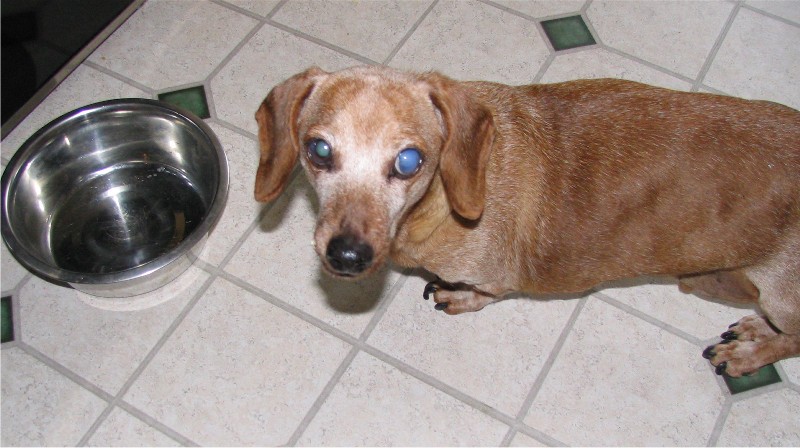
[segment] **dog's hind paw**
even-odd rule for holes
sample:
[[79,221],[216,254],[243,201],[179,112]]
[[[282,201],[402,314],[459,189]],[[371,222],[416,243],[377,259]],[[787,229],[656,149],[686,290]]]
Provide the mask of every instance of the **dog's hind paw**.
[[758,343],[747,341],[726,340],[718,344],[707,347],[703,352],[703,357],[710,360],[715,369],[715,374],[720,375],[724,374],[732,377],[738,377],[752,373],[769,362],[763,362],[755,355],[758,349]]

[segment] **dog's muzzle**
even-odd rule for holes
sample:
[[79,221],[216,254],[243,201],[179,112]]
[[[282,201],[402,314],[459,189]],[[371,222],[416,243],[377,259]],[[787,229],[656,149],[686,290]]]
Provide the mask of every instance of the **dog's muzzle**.
[[351,235],[342,235],[332,238],[327,247],[326,254],[326,258],[330,267],[334,270],[336,274],[344,276],[353,276],[362,273],[372,264],[374,253],[370,245]]

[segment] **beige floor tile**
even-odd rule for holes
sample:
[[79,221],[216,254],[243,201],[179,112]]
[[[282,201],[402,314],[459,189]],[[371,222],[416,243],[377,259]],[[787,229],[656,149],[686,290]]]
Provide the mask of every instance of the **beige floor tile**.
[[[22,340],[111,394],[115,395],[203,283],[207,275],[195,268],[191,268],[172,283],[156,291],[115,303],[113,299],[97,298],[35,278],[25,284],[19,295]],[[120,307],[115,310],[107,309],[115,306]]]
[[530,83],[549,53],[548,49],[534,22],[529,21],[486,4],[473,1],[444,0],[438,3],[392,60],[390,66],[417,71],[437,70],[457,79],[485,80],[519,84]]
[[385,60],[430,4],[430,0],[393,0],[345,1],[339,0],[322,2],[311,0],[296,0],[283,5],[273,17],[275,21],[285,24],[305,33],[378,62]]
[[602,43],[693,79],[697,77],[721,32],[734,6],[729,2],[715,1],[684,2],[654,1],[624,2],[616,1],[594,1],[586,12]]
[[360,64],[359,62],[321,46],[265,24],[238,52],[211,81],[211,88],[218,117],[256,135],[257,127],[254,114],[271,88],[288,78],[312,66],[318,66],[326,70],[332,71]]
[[224,269],[230,273],[266,291],[280,299],[355,336],[359,336],[371,318],[380,299],[400,277],[396,272],[386,269],[364,280],[353,282],[335,279],[323,272],[318,256],[313,248],[313,233],[316,222],[315,211],[316,197],[302,172],[297,178],[244,243]]
[[417,277],[410,277],[398,293],[386,314],[368,339],[369,343],[385,352],[504,413],[515,416],[544,364],[577,302],[573,300],[536,301],[529,299],[513,299],[491,305],[479,312],[452,316],[436,311],[433,302],[421,299],[425,281]]
[[161,89],[203,81],[257,24],[256,20],[211,2],[203,0],[184,1],[180,0],[152,0],[147,2],[92,54],[89,60],[154,89]]
[[105,100],[129,97],[145,98],[149,97],[148,93],[124,83],[112,77],[85,65],[81,65],[69,76],[23,121],[2,141],[2,153],[4,158],[10,158],[24,142],[38,130],[52,120],[68,112],[86,105]]
[[416,379],[362,352],[355,359],[298,442],[299,446],[496,446],[508,430],[507,426]]
[[263,207],[254,198],[253,194],[255,174],[259,158],[258,146],[255,140],[248,138],[221,126],[211,123],[210,126],[224,148],[229,166],[229,190],[228,197],[222,217],[208,239],[201,258],[210,263],[217,265],[227,256],[235,244],[252,223],[256,221]]
[[800,386],[800,357],[796,357],[794,358],[787,359],[780,362],[787,376],[789,381],[793,382],[796,385]]
[[727,330],[729,325],[748,315],[754,314],[754,309],[701,299],[693,295],[680,292],[676,283],[658,284],[660,283],[642,284],[644,278],[636,281],[626,282],[619,282],[619,284],[633,284],[639,286],[633,286],[602,289],[601,293],[639,310],[702,340],[715,337]]
[[74,383],[54,370],[17,348],[8,349],[4,347],[2,351],[2,429],[0,438],[2,446],[74,446],[78,443],[107,405],[105,401]]
[[679,90],[687,91],[691,89],[691,84],[680,79],[601,48],[557,55],[546,71],[540,82],[545,83],[557,82],[578,79],[611,78],[624,79]]
[[120,408],[115,408],[89,439],[86,446],[111,447],[122,447],[145,446],[149,447],[160,446],[176,446],[177,444],[174,440],[134,417]]
[[697,347],[594,298],[589,299],[532,405],[525,423],[571,445],[704,445],[712,432],[723,400],[722,392],[707,361],[701,357]]
[[123,399],[201,445],[280,445],[287,441],[351,348],[345,343],[223,280],[217,280],[203,297],[131,388]]
[[788,87],[800,85],[800,46],[789,43],[800,41],[800,27],[789,25],[746,9],[741,9],[736,17],[703,82],[709,86],[733,95],[756,99],[764,99],[778,102],[800,110],[800,89]]
[[800,446],[800,393],[792,390],[783,389],[734,403],[726,420],[725,425],[718,441],[718,446]]
[[535,18],[544,18],[550,16],[567,14],[568,13],[578,13],[586,2],[583,0],[494,0],[498,4],[510,8],[528,15]]

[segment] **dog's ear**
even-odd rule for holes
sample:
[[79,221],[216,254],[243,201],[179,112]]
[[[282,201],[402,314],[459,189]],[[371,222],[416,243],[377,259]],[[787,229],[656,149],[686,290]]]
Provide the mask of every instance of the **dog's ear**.
[[454,211],[459,215],[469,220],[476,220],[482,215],[485,203],[486,187],[486,169],[494,136],[494,123],[490,109],[472,97],[460,83],[436,73],[429,73],[423,76],[432,86],[430,97],[434,105],[441,115],[444,127],[445,139],[440,155],[439,168],[447,197]]
[[255,183],[255,200],[263,202],[271,201],[282,192],[297,161],[299,150],[297,139],[297,121],[304,102],[310,94],[314,86],[316,77],[326,73],[318,68],[314,67],[292,77],[273,88],[264,100],[255,115],[258,126],[258,134],[260,149],[260,158]]

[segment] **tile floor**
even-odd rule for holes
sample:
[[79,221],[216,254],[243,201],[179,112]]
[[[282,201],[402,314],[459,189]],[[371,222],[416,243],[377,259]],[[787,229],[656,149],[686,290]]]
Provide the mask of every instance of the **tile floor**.
[[[775,100],[800,109],[800,1],[693,2],[624,1],[400,1],[150,0],[82,64],[2,144],[2,166],[29,135],[57,115],[86,104],[117,97],[153,97],[201,85],[208,98],[208,122],[223,143],[230,162],[231,192],[227,210],[198,264],[160,291],[125,300],[100,299],[49,284],[28,273],[2,248],[2,297],[9,296],[14,340],[2,344],[2,445],[800,445],[800,358],[777,363],[778,383],[734,395],[699,354],[725,327],[751,311],[696,299],[679,293],[673,284],[652,280],[602,290],[581,298],[551,301],[509,300],[475,313],[451,318],[420,298],[424,282],[416,273],[388,270],[368,281],[350,285],[322,277],[310,244],[316,203],[303,176],[296,176],[288,192],[270,207],[255,203],[251,194],[257,156],[253,112],[271,86],[314,63],[330,71],[356,64],[380,64],[415,70],[436,69],[461,79],[485,79],[511,83],[552,82],[583,77],[620,77],[683,90],[704,91]],[[557,51],[546,36],[541,21],[580,15],[596,44]],[[560,36],[570,48],[578,34]]]

